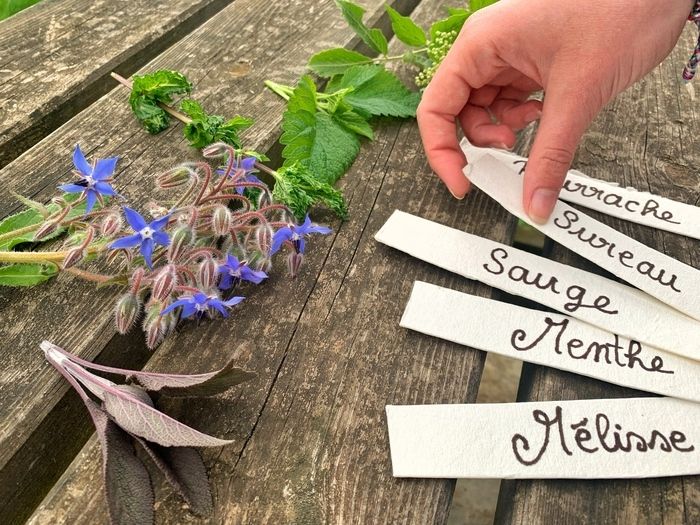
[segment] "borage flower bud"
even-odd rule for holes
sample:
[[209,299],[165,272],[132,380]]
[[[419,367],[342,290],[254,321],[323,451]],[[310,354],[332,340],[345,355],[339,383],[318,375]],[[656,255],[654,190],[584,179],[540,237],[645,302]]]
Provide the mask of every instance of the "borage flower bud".
[[70,250],[63,261],[62,266],[63,270],[69,268],[75,265],[81,261],[87,256],[87,252],[84,248],[79,246]]
[[174,188],[187,183],[190,179],[192,172],[192,170],[185,166],[178,166],[161,174],[156,177],[157,186],[163,189]]
[[213,233],[217,236],[223,236],[228,234],[231,227],[232,217],[231,211],[225,205],[217,205],[212,214],[211,225]]
[[67,206],[67,202],[63,196],[54,196],[51,200],[52,203],[61,207]]
[[157,275],[154,281],[152,289],[152,296],[159,301],[164,301],[169,297],[177,283],[177,270],[174,264],[167,264]]
[[115,323],[117,330],[120,334],[126,334],[134,324],[140,311],[140,302],[137,296],[131,293],[127,293],[120,297],[116,304],[115,313]]
[[172,262],[177,260],[187,249],[193,245],[196,237],[193,229],[188,225],[184,224],[179,226],[173,231],[170,244],[168,248],[168,260]]
[[106,215],[101,222],[100,227],[100,232],[102,236],[107,237],[112,237],[116,235],[122,228],[123,224],[121,216],[119,213],[114,212]]
[[303,261],[303,254],[301,253],[291,252],[288,257],[288,264],[289,272],[292,278],[296,277],[301,266]]
[[261,191],[258,200],[257,206],[259,210],[264,208],[272,204],[273,202],[271,193],[268,191]]
[[54,220],[45,222],[35,233],[34,236],[34,241],[40,241],[52,234],[56,231],[58,227],[58,223]]
[[167,325],[165,320],[161,314],[163,304],[158,301],[155,301],[148,306],[143,325],[144,332],[146,333],[146,341],[148,348],[152,350],[160,344],[164,337]]
[[198,269],[197,278],[198,282],[203,289],[208,289],[214,286],[218,277],[217,270],[217,263],[210,257],[206,257],[200,264]]
[[270,255],[274,233],[273,229],[268,222],[260,225],[256,228],[254,237],[256,246],[260,252],[266,256]]
[[202,155],[206,158],[214,158],[222,156],[228,152],[233,153],[234,149],[230,146],[222,142],[218,142],[210,145],[206,147],[202,150]]

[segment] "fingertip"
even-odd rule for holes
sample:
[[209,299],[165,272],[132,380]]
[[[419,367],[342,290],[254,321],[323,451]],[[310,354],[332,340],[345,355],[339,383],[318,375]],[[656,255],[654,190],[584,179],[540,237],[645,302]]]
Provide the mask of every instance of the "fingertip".
[[559,192],[550,188],[541,187],[534,190],[528,202],[524,202],[524,207],[527,211],[528,215],[533,222],[541,225],[547,223],[557,203]]

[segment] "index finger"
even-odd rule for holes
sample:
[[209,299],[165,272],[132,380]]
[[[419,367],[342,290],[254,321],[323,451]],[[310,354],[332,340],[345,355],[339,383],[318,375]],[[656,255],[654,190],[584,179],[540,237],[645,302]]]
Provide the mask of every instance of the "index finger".
[[469,189],[469,183],[461,172],[466,163],[466,159],[458,143],[456,121],[457,116],[468,102],[472,87],[456,72],[448,61],[449,53],[423,94],[416,116],[421,137],[430,166],[456,198],[463,198]]
[[[457,140],[457,132],[456,119],[468,102],[472,91],[486,84],[488,79],[496,75],[499,66],[497,56],[486,46],[477,44],[472,33],[468,38],[463,32],[449,51],[424,93],[417,111],[417,120],[422,140],[430,166],[446,185],[453,195],[462,199],[469,189],[469,184],[462,171],[467,162]],[[467,41],[460,42],[461,37]],[[489,56],[483,56],[486,52]]]

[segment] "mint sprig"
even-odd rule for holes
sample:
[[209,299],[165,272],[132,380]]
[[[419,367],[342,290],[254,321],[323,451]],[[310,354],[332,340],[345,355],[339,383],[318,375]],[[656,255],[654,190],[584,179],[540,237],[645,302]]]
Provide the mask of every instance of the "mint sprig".
[[134,75],[131,93],[129,99],[130,105],[136,117],[149,133],[156,134],[167,128],[171,122],[168,114],[159,104],[171,105],[175,96],[189,94],[192,89],[192,85],[185,76],[178,72],[167,70],[160,70],[146,75]]

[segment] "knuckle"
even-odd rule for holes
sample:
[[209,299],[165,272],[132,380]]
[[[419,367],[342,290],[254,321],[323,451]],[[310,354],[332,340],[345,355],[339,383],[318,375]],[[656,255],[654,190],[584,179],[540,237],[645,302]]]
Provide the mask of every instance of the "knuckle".
[[542,151],[538,158],[538,172],[545,176],[559,177],[562,172],[566,172],[570,166],[574,156],[574,152],[571,148],[553,146],[549,146]]

